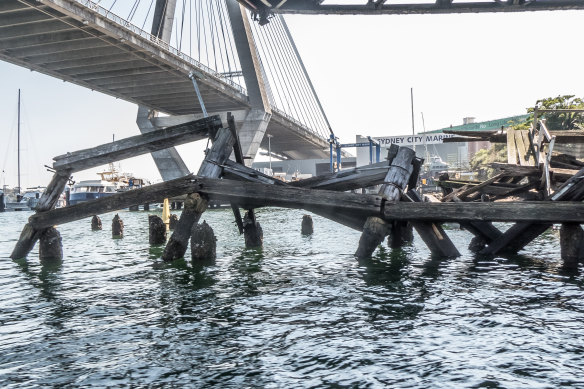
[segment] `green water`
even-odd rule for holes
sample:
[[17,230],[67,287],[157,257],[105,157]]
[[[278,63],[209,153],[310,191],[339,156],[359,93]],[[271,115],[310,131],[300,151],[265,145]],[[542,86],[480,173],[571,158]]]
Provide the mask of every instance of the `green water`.
[[457,259],[433,260],[420,239],[402,250],[378,249],[371,260],[357,261],[353,256],[360,233],[313,215],[316,233],[309,237],[300,235],[301,211],[275,209],[257,211],[265,235],[263,250],[246,250],[229,210],[210,210],[203,215],[218,236],[217,261],[212,264],[192,264],[189,259],[166,264],[159,259],[163,248],[148,246],[147,213],[120,212],[125,224],[125,238],[112,240],[109,225],[114,214],[102,216],[104,231],[91,232],[89,219],[60,226],[65,254],[62,264],[40,265],[36,248],[26,261],[11,261],[8,256],[29,213],[0,213],[0,386],[5,388],[38,387],[262,387],[437,388],[470,387],[543,388],[565,386],[584,387],[584,277],[578,273],[562,273],[558,239],[553,231],[541,237],[518,256],[507,258],[478,258],[466,250],[470,234],[452,227],[447,231],[463,255]]

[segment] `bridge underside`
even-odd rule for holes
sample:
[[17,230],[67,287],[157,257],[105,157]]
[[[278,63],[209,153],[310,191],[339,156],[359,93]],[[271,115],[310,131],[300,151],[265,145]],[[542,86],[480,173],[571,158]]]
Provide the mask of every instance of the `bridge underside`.
[[[228,79],[171,48],[165,43],[130,25],[122,25],[123,21],[112,14],[101,14],[98,9],[91,10],[72,0],[46,0],[42,3],[34,0],[3,0],[0,4],[0,59],[48,75],[171,115],[196,114],[202,112],[189,77],[191,71],[195,72],[207,111],[218,112],[248,110],[250,106],[244,89]],[[271,146],[273,151],[291,158],[322,158],[329,154],[323,151],[328,143],[282,112],[274,110],[267,132],[273,135]],[[267,138],[262,144],[267,150]]]
[[[347,1],[339,0],[335,1],[311,0],[237,0],[260,17],[260,24],[266,23],[270,14],[279,13],[302,14],[433,14],[456,13],[503,12],[515,12],[530,11],[584,9],[584,0],[496,0],[472,1],[442,0],[413,2],[402,0],[359,0]],[[267,7],[266,3],[272,5]]]

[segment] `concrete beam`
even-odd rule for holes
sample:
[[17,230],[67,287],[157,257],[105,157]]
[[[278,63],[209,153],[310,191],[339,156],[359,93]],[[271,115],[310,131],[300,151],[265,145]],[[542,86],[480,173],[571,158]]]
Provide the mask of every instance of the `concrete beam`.
[[26,8],[17,12],[5,13],[0,13],[0,24],[3,28],[22,25],[25,24],[29,24],[51,20],[51,17],[43,13],[37,11],[30,8]]
[[[187,115],[181,115],[162,117],[155,117],[150,120],[153,125],[159,128],[163,128],[183,124],[191,121],[203,119],[203,114],[189,114]],[[234,117],[236,123],[244,121],[248,113],[248,110],[240,110],[236,111],[232,111],[231,113]],[[222,123],[227,123],[227,111],[209,113],[209,116],[220,116]]]
[[9,39],[3,36],[0,36],[0,50],[7,50],[29,48],[33,49],[42,47],[43,45],[72,43],[79,39],[95,38],[82,30],[76,29],[63,31],[23,37],[13,37]]
[[0,27],[0,35],[3,39],[7,39],[17,37],[24,37],[45,34],[60,31],[69,31],[77,27],[81,27],[74,19],[68,18],[67,20],[74,24],[70,25],[58,20],[49,20],[44,22],[34,23],[27,25],[22,25],[10,27]]
[[[68,55],[73,52],[80,50],[100,48],[109,46],[111,44],[104,40],[89,36],[85,34],[81,39],[61,41],[54,43],[40,44],[19,48],[8,48],[11,56],[18,58],[26,58],[34,56],[49,55],[56,55],[60,53],[65,53]],[[0,50],[1,50],[4,42],[0,41]]]

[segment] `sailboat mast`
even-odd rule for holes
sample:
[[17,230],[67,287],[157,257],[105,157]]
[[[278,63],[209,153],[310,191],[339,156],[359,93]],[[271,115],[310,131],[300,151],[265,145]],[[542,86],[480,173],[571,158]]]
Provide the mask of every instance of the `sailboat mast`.
[[18,168],[18,194],[22,193],[21,192],[21,177],[20,156],[20,136],[21,114],[21,92],[19,88],[18,93],[18,123],[17,127],[18,131],[17,138],[18,138],[17,145]]

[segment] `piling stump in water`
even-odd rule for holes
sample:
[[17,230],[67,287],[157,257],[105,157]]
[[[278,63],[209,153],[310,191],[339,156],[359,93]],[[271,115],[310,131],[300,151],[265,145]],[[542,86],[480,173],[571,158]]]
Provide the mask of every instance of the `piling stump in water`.
[[584,238],[584,232],[579,223],[563,223],[560,230],[560,234],[561,256],[564,262],[564,268],[578,268],[578,262],[584,260],[584,254],[583,256],[584,246],[583,242]]
[[259,222],[255,221],[249,212],[246,212],[243,220],[245,244],[247,248],[255,248],[263,246],[263,231]]
[[149,218],[149,243],[153,245],[157,245],[162,244],[166,242],[166,226],[162,219],[155,215],[149,215],[148,220]]
[[50,227],[42,232],[39,238],[39,257],[41,261],[57,260],[61,260],[63,256],[62,245],[62,240],[59,232],[54,227]]
[[309,215],[303,215],[301,227],[301,231],[302,235],[309,235],[313,233],[313,221],[311,216]]
[[123,238],[124,226],[123,220],[120,218],[118,214],[116,214],[113,219],[112,222],[112,237],[115,238]]
[[414,238],[413,233],[413,226],[409,222],[397,221],[393,221],[390,234],[388,235],[387,242],[388,246],[392,248],[400,248],[407,244],[412,242]]
[[358,248],[355,254],[356,257],[361,258],[369,258],[371,255],[380,243],[391,230],[390,224],[387,223],[383,220],[377,217],[369,217],[365,223],[363,228],[363,232],[360,238]]
[[202,224],[197,224],[193,229],[191,235],[191,256],[193,260],[216,260],[216,238],[212,228],[204,220]]
[[487,244],[487,243],[486,239],[481,236],[476,236],[472,238],[470,243],[469,244],[468,249],[472,252],[479,252],[485,248]]
[[188,195],[184,203],[184,209],[176,227],[166,246],[162,257],[164,261],[169,261],[184,257],[186,252],[193,225],[198,222],[201,215],[207,208],[207,200],[199,195],[198,193],[193,193]]
[[139,211],[139,205],[133,205],[129,207],[129,211]]
[[178,223],[179,219],[177,215],[175,214],[171,214],[169,218],[169,228],[170,230],[174,230],[176,227]]
[[102,230],[102,222],[98,215],[94,215],[92,218],[91,223],[91,227],[92,231],[95,231]]

